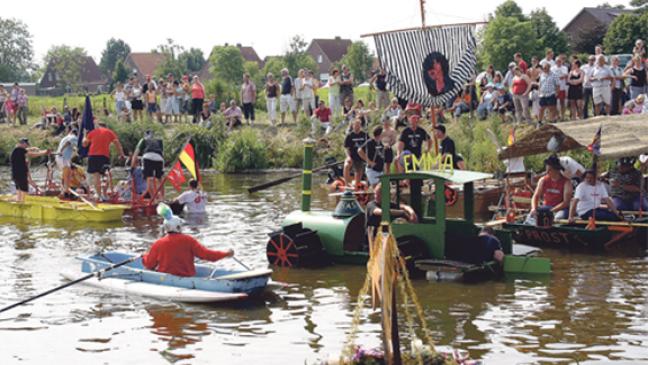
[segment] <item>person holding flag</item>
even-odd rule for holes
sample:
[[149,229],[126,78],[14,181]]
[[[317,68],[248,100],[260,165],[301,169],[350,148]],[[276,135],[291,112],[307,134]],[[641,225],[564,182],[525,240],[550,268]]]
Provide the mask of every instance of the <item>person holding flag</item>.
[[110,146],[114,144],[119,154],[120,159],[124,160],[125,156],[122,146],[116,134],[106,126],[105,122],[102,121],[98,123],[99,127],[91,130],[84,139],[82,147],[88,147],[88,173],[92,175],[95,188],[96,199],[107,200],[101,188],[101,177],[110,166]]

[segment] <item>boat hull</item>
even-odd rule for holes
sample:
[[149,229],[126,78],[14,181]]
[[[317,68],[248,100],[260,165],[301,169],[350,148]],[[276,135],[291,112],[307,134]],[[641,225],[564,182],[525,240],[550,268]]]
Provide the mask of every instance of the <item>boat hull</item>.
[[[243,299],[261,292],[266,288],[272,272],[269,268],[247,271],[221,269],[212,265],[202,264],[196,265],[196,276],[190,277],[181,277],[165,273],[148,270],[143,267],[141,258],[128,264],[107,272],[102,277],[100,281],[95,278],[88,284],[114,291],[162,299],[189,302],[213,302]],[[107,268],[116,263],[122,262],[132,258],[132,254],[112,251],[87,257],[79,257],[82,262],[78,275],[84,275]],[[68,273],[61,273],[68,278],[78,276]]]
[[2,195],[0,198],[0,216],[39,220],[75,221],[94,222],[109,222],[120,221],[124,212],[129,206],[114,204],[96,204],[96,209],[83,202],[62,200],[57,197],[39,196],[27,196],[24,203],[13,202],[14,195]]

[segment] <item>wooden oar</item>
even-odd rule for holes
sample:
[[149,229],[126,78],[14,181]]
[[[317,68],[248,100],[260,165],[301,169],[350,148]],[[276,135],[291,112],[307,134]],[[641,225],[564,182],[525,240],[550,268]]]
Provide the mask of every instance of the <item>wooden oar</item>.
[[46,291],[41,293],[37,295],[21,301],[10,305],[0,309],[0,313],[4,312],[13,308],[27,303],[60,290],[71,286],[89,279],[93,277],[99,277],[103,274],[107,272],[135,261],[142,256],[136,256],[127,260],[120,262],[108,267],[98,271],[90,273],[82,277],[65,284]]
[[[300,173],[285,177],[265,183],[248,188],[248,193],[252,193],[272,187],[291,180],[295,178],[301,177],[303,173],[301,171]],[[316,172],[330,168],[344,163],[342,162],[337,162],[321,166],[317,168],[312,170],[312,172]]]
[[[596,225],[613,226],[641,227],[648,227],[648,223],[639,223],[624,221],[617,221],[619,222],[611,221],[598,221],[598,219],[595,223]],[[572,224],[581,224],[586,225],[590,222],[586,220],[575,220]],[[555,223],[564,224],[570,224],[569,220],[561,219],[555,221]]]
[[94,204],[82,196],[72,189],[68,187],[68,191],[75,196],[91,207],[95,210],[100,211],[101,209],[99,208]]

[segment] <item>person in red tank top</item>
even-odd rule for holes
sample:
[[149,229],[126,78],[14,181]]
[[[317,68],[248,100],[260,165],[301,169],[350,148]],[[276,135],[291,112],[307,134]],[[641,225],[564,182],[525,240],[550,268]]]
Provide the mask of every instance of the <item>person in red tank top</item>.
[[532,198],[530,216],[535,216],[539,205],[540,199],[542,199],[542,206],[549,207],[554,214],[555,219],[563,219],[567,217],[569,205],[572,198],[573,190],[572,185],[569,180],[563,177],[561,173],[563,169],[557,156],[553,155],[544,161],[546,169],[546,176],[540,179]]
[[220,251],[208,249],[202,245],[194,238],[180,232],[182,221],[180,218],[174,216],[164,220],[164,228],[166,235],[155,242],[151,247],[148,253],[143,256],[142,260],[143,264],[147,269],[179,276],[188,277],[195,276],[196,272],[193,260],[197,257],[204,260],[213,261],[217,261],[224,258],[234,256],[234,251],[230,249],[226,251]]

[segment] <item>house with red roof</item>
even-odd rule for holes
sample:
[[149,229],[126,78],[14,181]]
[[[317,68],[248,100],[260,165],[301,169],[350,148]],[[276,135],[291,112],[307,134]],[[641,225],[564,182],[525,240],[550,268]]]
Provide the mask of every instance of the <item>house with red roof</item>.
[[343,39],[337,36],[332,39],[313,39],[306,51],[318,64],[318,70],[312,70],[319,75],[319,80],[328,81],[329,73],[335,63],[340,61],[347,52],[348,48],[353,42],[349,39]]

